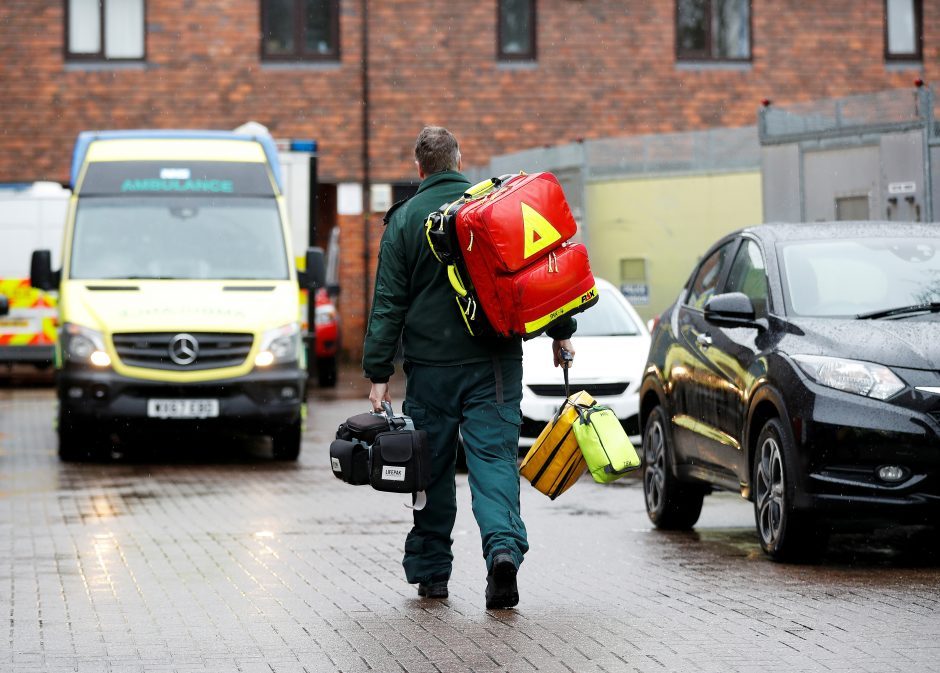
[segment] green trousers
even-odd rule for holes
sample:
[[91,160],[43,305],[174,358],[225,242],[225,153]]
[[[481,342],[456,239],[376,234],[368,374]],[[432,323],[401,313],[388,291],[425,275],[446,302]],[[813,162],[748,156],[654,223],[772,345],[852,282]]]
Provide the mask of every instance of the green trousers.
[[494,359],[490,362],[450,366],[430,366],[405,363],[406,397],[402,410],[413,419],[416,428],[426,430],[432,455],[431,482],[426,492],[428,501],[425,509],[414,512],[414,524],[406,539],[403,564],[408,582],[413,583],[445,580],[450,577],[453,558],[451,536],[457,511],[455,477],[458,431],[463,442],[469,476],[473,512],[481,533],[483,556],[490,572],[494,552],[504,550],[510,553],[518,566],[528,548],[526,530],[520,515],[520,483],[517,465],[522,371],[522,361]]

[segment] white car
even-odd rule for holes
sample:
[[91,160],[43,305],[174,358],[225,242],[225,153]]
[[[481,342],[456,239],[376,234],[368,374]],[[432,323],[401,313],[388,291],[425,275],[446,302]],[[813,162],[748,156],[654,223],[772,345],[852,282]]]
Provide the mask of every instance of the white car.
[[[572,338],[576,353],[573,365],[569,371],[569,387],[571,394],[584,389],[601,404],[611,407],[617,415],[634,445],[640,446],[640,435],[638,418],[640,385],[650,346],[650,335],[643,321],[617,288],[607,281],[596,279],[600,297],[596,305],[575,316],[578,325],[577,332]],[[519,443],[521,447],[530,447],[565,399],[563,371],[553,366],[550,337],[543,335],[523,343],[523,389],[521,405],[523,419]]]

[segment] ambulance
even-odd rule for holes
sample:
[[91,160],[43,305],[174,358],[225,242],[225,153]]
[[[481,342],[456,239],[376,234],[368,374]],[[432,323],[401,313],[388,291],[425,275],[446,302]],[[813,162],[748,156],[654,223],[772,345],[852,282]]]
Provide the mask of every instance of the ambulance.
[[198,433],[269,436],[274,459],[297,460],[306,410],[306,374],[297,287],[315,289],[323,278],[323,251],[308,249],[304,274],[296,272],[276,144],[266,133],[140,130],[82,132],[76,141],[71,168],[72,193],[66,214],[60,268],[54,272],[50,250],[33,251],[31,271],[32,286],[44,290],[58,289],[59,332],[56,347],[59,457],[71,461],[112,451],[116,442],[132,442],[135,437],[192,435]]
[[48,181],[0,187],[0,296],[7,307],[6,313],[0,312],[0,364],[30,364],[44,369],[53,363],[57,326],[56,293],[43,291],[30,285],[29,274],[29,254],[32,249],[48,247],[57,262],[60,258],[60,246],[70,194],[69,190],[57,183]]

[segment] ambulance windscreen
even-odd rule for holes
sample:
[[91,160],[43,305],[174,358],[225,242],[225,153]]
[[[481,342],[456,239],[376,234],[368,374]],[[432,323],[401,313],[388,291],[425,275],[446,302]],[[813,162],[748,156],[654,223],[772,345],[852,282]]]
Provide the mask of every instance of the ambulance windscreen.
[[82,198],[78,203],[72,240],[71,262],[67,277],[75,279],[197,279],[228,280],[247,279],[286,280],[290,276],[281,219],[276,200],[272,198],[190,195],[183,196],[117,196]]

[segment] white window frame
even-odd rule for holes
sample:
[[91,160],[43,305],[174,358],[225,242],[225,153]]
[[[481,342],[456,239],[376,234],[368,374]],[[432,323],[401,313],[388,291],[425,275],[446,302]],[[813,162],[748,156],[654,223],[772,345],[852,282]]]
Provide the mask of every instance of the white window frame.
[[146,0],[65,0],[65,58],[70,61],[143,61],[146,57]]
[[[923,57],[923,5],[922,0],[885,0],[884,9],[884,54],[886,60],[921,61]],[[897,47],[892,47],[892,42],[896,40],[902,40],[912,44],[912,49],[901,50]],[[905,19],[908,25],[900,25]]]

